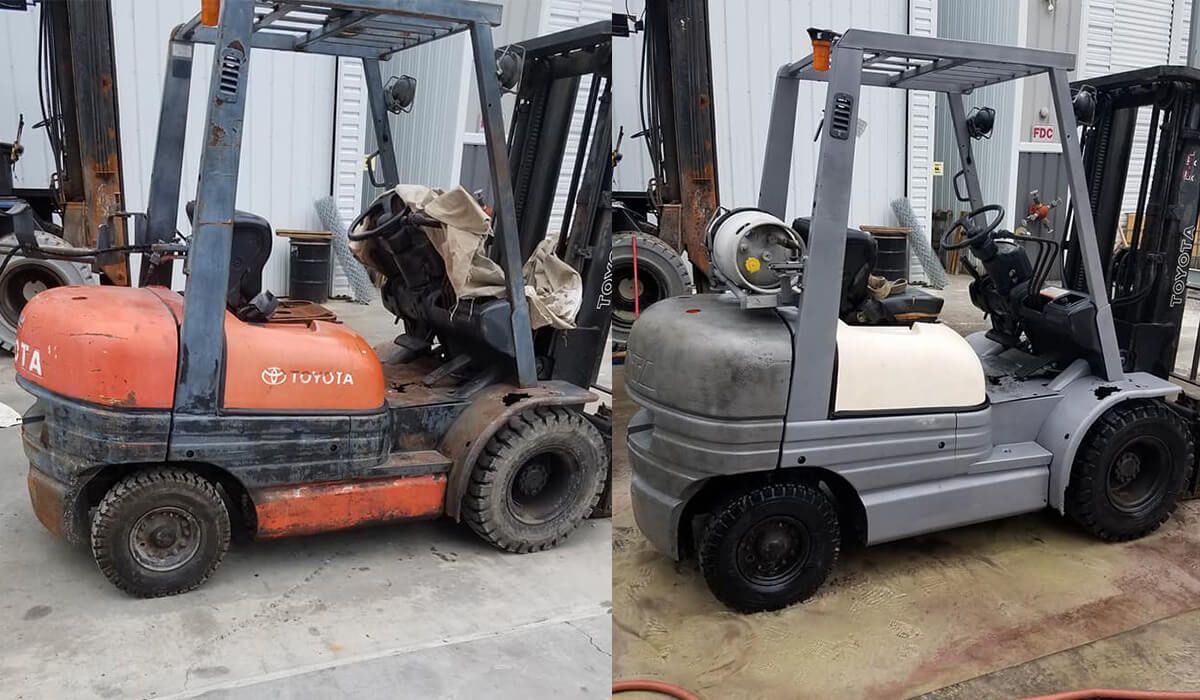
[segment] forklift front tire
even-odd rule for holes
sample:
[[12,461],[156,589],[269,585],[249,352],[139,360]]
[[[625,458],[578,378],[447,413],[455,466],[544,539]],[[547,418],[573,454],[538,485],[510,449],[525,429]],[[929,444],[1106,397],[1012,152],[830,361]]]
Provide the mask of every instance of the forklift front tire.
[[1103,540],[1115,542],[1137,539],[1156,530],[1175,509],[1192,469],[1194,445],[1186,422],[1162,400],[1127,401],[1112,407],[1093,424],[1080,447],[1071,472],[1065,500],[1065,512],[1088,532]]
[[701,570],[710,589],[719,600],[734,610],[745,613],[775,610],[806,600],[825,582],[838,556],[840,545],[840,529],[835,505],[817,486],[797,483],[779,483],[756,488],[735,497],[714,511],[700,538],[698,550]]
[[517,553],[540,551],[554,547],[566,538],[594,509],[604,488],[609,459],[604,440],[597,428],[576,411],[558,407],[536,407],[518,414],[491,438],[474,468],[463,503],[464,519],[477,534],[498,548]]
[[100,502],[92,521],[91,544],[93,555],[101,571],[117,587],[137,597],[161,597],[185,592],[200,586],[220,564],[229,547],[231,531],[230,518],[223,499],[214,484],[193,472],[175,468],[162,468],[138,472],[125,477],[110,489]]

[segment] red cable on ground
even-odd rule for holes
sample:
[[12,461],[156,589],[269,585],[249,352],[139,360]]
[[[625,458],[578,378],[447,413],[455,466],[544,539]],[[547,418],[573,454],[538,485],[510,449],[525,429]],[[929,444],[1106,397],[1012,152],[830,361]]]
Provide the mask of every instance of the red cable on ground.
[[678,686],[661,681],[642,679],[628,680],[614,682],[612,686],[612,694],[615,695],[620,693],[637,691],[657,693],[681,700],[701,700],[698,696]]
[[1151,691],[1108,689],[1083,689],[1027,698],[1025,700],[1200,700],[1200,692]]
[[640,315],[640,288],[638,276],[638,262],[636,236],[631,237],[632,248],[634,297],[635,319]]

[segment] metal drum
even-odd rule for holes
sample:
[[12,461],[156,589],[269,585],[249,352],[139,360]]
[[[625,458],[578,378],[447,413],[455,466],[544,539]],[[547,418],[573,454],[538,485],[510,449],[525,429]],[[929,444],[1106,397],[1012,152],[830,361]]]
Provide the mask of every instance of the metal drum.
[[331,247],[329,241],[316,241],[291,239],[290,254],[288,296],[293,299],[298,299],[321,303],[326,302],[329,297],[331,266]]
[[903,233],[887,233],[876,231],[871,231],[877,242],[877,256],[874,268],[874,274],[892,281],[908,279],[910,258],[908,236]]

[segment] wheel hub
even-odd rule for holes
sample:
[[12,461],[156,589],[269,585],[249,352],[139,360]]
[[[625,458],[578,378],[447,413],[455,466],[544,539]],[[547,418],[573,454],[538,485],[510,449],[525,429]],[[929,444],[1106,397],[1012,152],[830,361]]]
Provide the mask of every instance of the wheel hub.
[[799,572],[808,555],[808,535],[802,525],[790,517],[775,517],[766,519],[756,524],[743,536],[738,552],[739,566],[747,577],[759,583],[773,583],[780,579],[794,575]]
[[524,495],[536,495],[544,489],[549,478],[549,469],[541,462],[527,464],[521,471],[518,481],[518,487]]
[[165,572],[180,568],[192,559],[200,548],[200,525],[193,515],[183,509],[171,506],[165,506],[150,510],[141,516],[130,530],[129,539],[130,551],[137,564],[154,571]]
[[519,520],[530,525],[539,525],[557,518],[573,501],[581,474],[581,466],[566,450],[552,449],[532,456],[521,466],[512,479],[508,499],[510,512]]
[[1157,502],[1169,486],[1169,470],[1170,454],[1165,444],[1157,438],[1149,435],[1141,435],[1128,442],[1109,466],[1106,482],[1106,495],[1111,505],[1120,512],[1136,515]]
[[1141,470],[1141,460],[1137,455],[1131,452],[1126,452],[1119,458],[1114,466],[1114,484],[1118,486],[1123,486],[1133,481]]
[[623,300],[632,300],[635,296],[639,296],[641,289],[644,285],[639,282],[637,286],[638,291],[635,292],[635,285],[632,277],[627,277],[620,280],[618,284],[618,292]]

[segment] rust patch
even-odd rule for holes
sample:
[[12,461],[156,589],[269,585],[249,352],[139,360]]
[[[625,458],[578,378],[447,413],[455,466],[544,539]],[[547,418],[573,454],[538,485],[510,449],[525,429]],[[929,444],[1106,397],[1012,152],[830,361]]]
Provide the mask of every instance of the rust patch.
[[446,486],[446,474],[434,474],[362,481],[335,482],[312,485],[264,489],[252,494],[258,523],[256,538],[263,539],[318,533],[389,522],[436,517],[442,513]]
[[218,146],[223,140],[225,136],[225,131],[221,127],[213,125],[210,132],[209,146]]
[[27,480],[32,507],[39,521],[53,534],[60,537],[64,537],[64,495],[58,486],[50,478],[31,468]]

